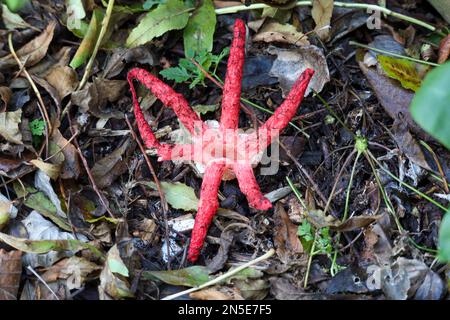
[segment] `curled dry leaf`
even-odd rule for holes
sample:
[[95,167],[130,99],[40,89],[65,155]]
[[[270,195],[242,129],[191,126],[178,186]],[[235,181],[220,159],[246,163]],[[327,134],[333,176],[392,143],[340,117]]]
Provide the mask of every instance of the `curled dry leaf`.
[[127,166],[123,160],[125,154],[130,144],[130,139],[127,139],[124,143],[110,154],[96,162],[92,169],[92,174],[95,180],[98,187],[103,188],[110,185],[116,178],[122,174],[127,170]]
[[5,111],[8,105],[12,95],[12,90],[9,88],[4,86],[0,86],[0,108],[0,112],[1,112]]
[[4,112],[0,113],[0,136],[1,136],[8,141],[17,144],[22,144],[22,134],[19,129],[19,124],[21,121],[22,113],[22,109],[18,109],[17,111],[11,112]]
[[77,87],[79,82],[78,80],[77,73],[71,68],[67,66],[57,66],[51,69],[50,74],[46,75],[45,79],[49,84],[55,88],[58,93],[59,97],[62,99],[74,91]]
[[66,284],[69,290],[81,288],[88,278],[94,273],[99,272],[102,268],[96,264],[89,261],[82,257],[72,256],[72,257],[64,259],[58,262],[49,268],[41,277],[47,282],[54,282],[61,279],[66,280]]
[[424,169],[432,171],[419,144],[409,131],[407,123],[399,119],[395,119],[392,129],[395,141],[401,152],[405,154],[408,158],[411,161]]
[[289,217],[281,204],[277,203],[275,207],[275,211],[274,220],[275,224],[274,235],[274,240],[278,255],[283,262],[286,263],[288,262],[290,257],[296,254],[299,254],[303,252],[303,247],[297,234],[298,227],[290,221]]
[[114,49],[112,54],[103,72],[103,77],[108,79],[117,76],[124,68],[126,63],[136,62],[142,65],[146,65],[153,66],[157,61],[152,51],[148,47],[144,46],[141,46],[129,49],[125,48],[118,48]]
[[81,168],[77,151],[74,145],[64,138],[60,131],[57,129],[55,129],[50,139],[49,157],[51,156],[50,162],[57,165],[62,165],[60,176],[60,178],[65,179],[77,178],[80,174]]
[[370,216],[366,215],[363,215],[359,216],[355,216],[348,219],[342,223],[337,226],[330,226],[331,229],[341,232],[347,232],[367,227],[368,226],[382,217],[384,215],[378,215]]
[[223,287],[216,287],[208,288],[198,291],[194,292],[189,295],[192,299],[201,300],[244,300],[244,298],[240,295],[239,291],[235,288],[226,287],[222,286]]
[[313,18],[316,24],[315,29],[320,39],[325,40],[329,39],[330,32],[330,28],[328,27],[330,24],[333,11],[334,1],[332,0],[313,0],[312,3],[313,6],[311,12]]
[[[36,64],[44,58],[47,52],[49,46],[53,38],[54,32],[56,25],[56,21],[52,21],[42,33],[17,51],[17,54],[21,61],[26,66],[32,66]],[[17,63],[11,53],[10,54],[0,59],[0,70],[2,70],[16,66],[17,66]]]
[[322,50],[315,46],[311,45],[293,49],[282,49],[274,47],[269,47],[268,51],[270,54],[277,55],[277,58],[274,62],[269,74],[278,78],[283,92],[283,97],[287,96],[293,85],[298,78],[300,74],[309,68],[315,70],[314,76],[313,76],[305,93],[305,96],[309,95],[312,90],[319,92],[323,89],[324,85],[330,80],[329,72],[326,60]]
[[123,112],[112,110],[104,110],[109,101],[111,103],[116,101],[124,95],[126,90],[127,82],[120,80],[109,80],[97,78],[94,82],[86,85],[84,89],[74,92],[71,97],[71,100],[73,104],[80,107],[80,111],[84,113],[89,112],[99,118],[109,119],[110,118],[123,119],[124,115]]
[[253,38],[253,41],[257,42],[260,41],[270,43],[275,42],[291,44],[299,46],[310,45],[306,35],[298,31],[293,25],[287,24],[281,24],[277,22],[270,22],[265,24]]
[[19,288],[22,270],[22,252],[14,250],[9,252],[5,251],[4,249],[0,249],[0,300],[16,300]]

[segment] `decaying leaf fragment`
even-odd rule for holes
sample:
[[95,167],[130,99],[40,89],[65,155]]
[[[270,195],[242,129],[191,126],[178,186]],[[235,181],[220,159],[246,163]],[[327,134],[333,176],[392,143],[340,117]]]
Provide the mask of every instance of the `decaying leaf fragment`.
[[329,27],[332,15],[333,11],[334,1],[332,0],[313,0],[312,3],[313,5],[311,13],[314,20],[316,24],[315,30],[316,30],[318,36],[323,40],[328,40],[330,33],[330,29]]
[[14,250],[9,252],[5,251],[4,249],[0,249],[0,300],[16,300],[17,298],[22,270],[22,259],[21,261],[22,252]]

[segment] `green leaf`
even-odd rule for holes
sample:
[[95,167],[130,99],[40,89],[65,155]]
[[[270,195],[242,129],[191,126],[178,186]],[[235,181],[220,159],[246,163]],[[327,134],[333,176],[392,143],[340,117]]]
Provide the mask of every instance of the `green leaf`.
[[188,21],[190,8],[185,5],[183,1],[179,0],[168,0],[167,3],[160,5],[154,10],[148,13],[142,20],[137,27],[132,30],[126,42],[126,46],[131,48],[142,45],[171,30],[175,30],[184,28]]
[[413,118],[423,129],[449,149],[450,149],[450,105],[449,107],[450,95],[449,85],[450,81],[450,61],[429,72],[425,78],[420,89],[416,94],[412,101],[410,110]]
[[409,89],[416,91],[419,89],[421,83],[421,79],[416,69],[415,63],[405,59],[401,59],[388,56],[378,55],[378,60],[381,66],[388,76],[401,82],[401,84],[404,88]]
[[45,129],[45,121],[41,119],[36,119],[29,123],[29,125],[32,135],[36,136],[40,136],[44,135]]
[[47,253],[51,251],[79,251],[85,249],[89,249],[93,253],[99,258],[104,258],[104,255],[98,249],[91,245],[78,240],[33,240],[18,238],[2,233],[0,233],[0,241],[4,242],[18,250],[25,252],[39,254]]
[[[165,182],[161,182],[161,187],[167,201],[173,208],[177,209],[181,209],[187,211],[196,211],[198,208],[198,199],[195,194],[194,189],[190,187],[185,184],[178,182],[173,183]],[[152,188],[156,190],[156,184],[152,182],[147,184]]]
[[183,67],[179,66],[177,67],[173,67],[165,69],[161,71],[160,72],[160,76],[161,75],[168,80],[172,80],[176,82],[177,83],[182,83],[187,81],[191,78],[191,74]]
[[29,1],[30,0],[5,0],[5,2],[10,10],[13,12],[15,12],[19,10],[26,5]]
[[172,285],[179,286],[196,287],[201,285],[207,282],[211,279],[209,275],[209,271],[206,267],[200,266],[194,266],[179,270],[159,271],[144,271],[142,274],[142,278],[150,280],[159,280]]
[[212,0],[203,0],[201,4],[190,18],[188,23],[184,31],[184,48],[186,57],[192,57],[201,52],[211,52],[213,47],[213,36],[215,31],[216,19],[215,9]]
[[93,51],[99,35],[101,28],[101,23],[103,19],[104,14],[101,10],[97,9],[93,13],[91,19],[88,29],[85,36],[82,41],[75,55],[70,63],[70,67],[74,69],[78,68],[86,62],[90,57]]
[[1,5],[2,9],[2,18],[4,25],[5,23],[6,28],[10,30],[19,29],[29,28],[30,26],[29,24],[22,19],[19,15],[12,12],[9,9],[6,5],[3,4]]
[[71,227],[67,221],[57,214],[57,210],[55,206],[51,201],[43,192],[39,191],[32,187],[25,186],[25,191],[20,183],[14,183],[13,188],[19,198],[24,198],[24,205],[37,211],[42,215],[48,218],[56,224],[61,228],[66,231],[72,232],[73,231]]
[[142,6],[144,10],[149,10],[156,4],[162,4],[166,2],[165,0],[146,0]]
[[450,208],[445,214],[441,222],[439,234],[439,259],[443,262],[450,262]]

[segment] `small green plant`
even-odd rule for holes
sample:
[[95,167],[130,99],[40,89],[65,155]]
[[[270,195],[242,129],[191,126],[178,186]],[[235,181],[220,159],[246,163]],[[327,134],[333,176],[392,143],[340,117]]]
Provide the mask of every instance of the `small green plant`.
[[329,229],[328,227],[317,229],[314,228],[307,220],[303,220],[302,224],[299,225],[297,233],[305,249],[310,252],[312,256],[321,254],[330,255],[333,249],[332,244],[332,239],[329,233]]
[[209,52],[204,51],[192,58],[192,54],[186,58],[180,59],[178,66],[169,68],[161,71],[160,74],[168,80],[172,80],[178,83],[190,82],[190,87],[191,89],[200,84],[204,86],[205,75],[200,68],[198,68],[192,59],[207,72],[214,76],[215,76],[220,61],[229,54],[229,48],[225,48],[219,55],[215,55]]
[[31,131],[32,135],[32,140],[33,144],[35,147],[39,146],[42,141],[45,131],[45,124],[44,120],[40,119],[35,119],[29,123],[29,127]]

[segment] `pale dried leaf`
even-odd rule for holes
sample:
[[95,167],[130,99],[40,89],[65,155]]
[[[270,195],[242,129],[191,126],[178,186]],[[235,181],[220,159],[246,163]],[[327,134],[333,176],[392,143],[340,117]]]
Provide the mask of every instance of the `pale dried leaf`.
[[277,22],[271,22],[264,25],[257,34],[253,37],[253,41],[257,42],[261,41],[269,43],[275,42],[291,44],[299,46],[310,45],[306,35],[298,31],[293,25],[287,24],[281,24]]
[[332,0],[313,0],[313,6],[311,12],[313,18],[316,24],[315,29],[317,33],[321,40],[328,40],[330,33],[330,28],[327,28],[330,24],[333,11],[334,1]]

